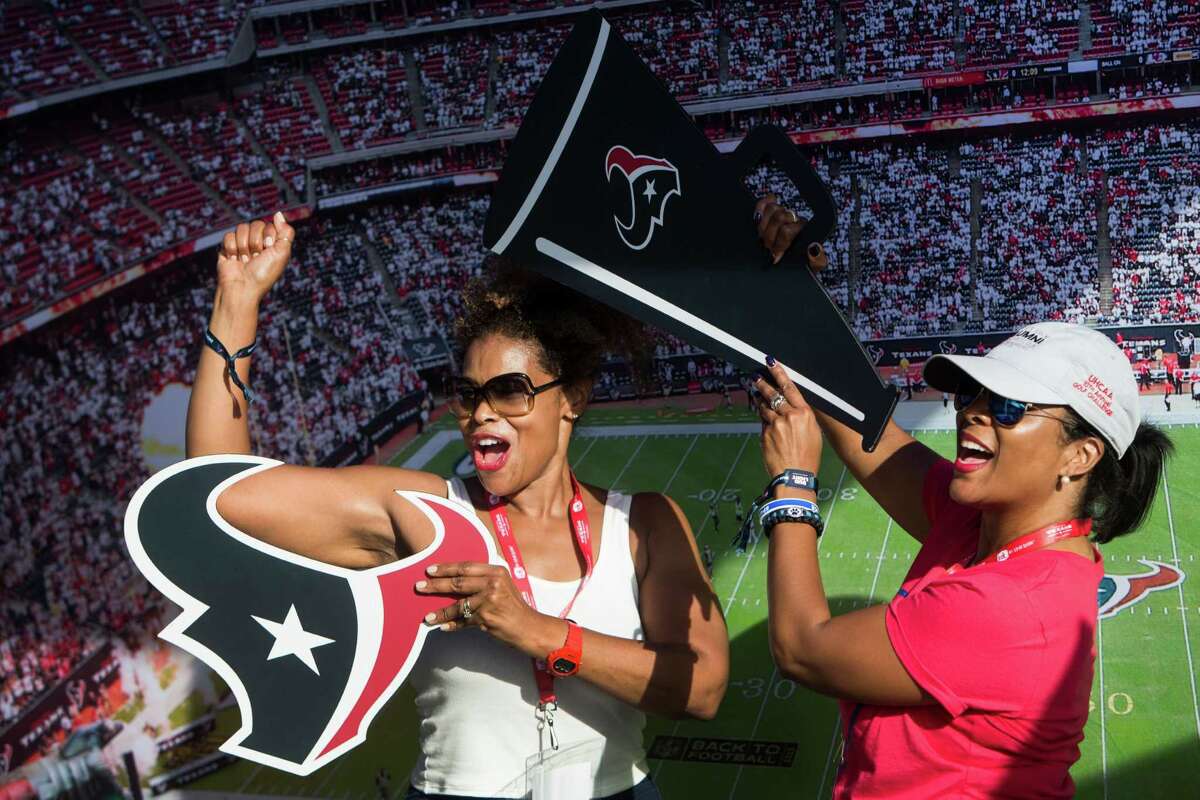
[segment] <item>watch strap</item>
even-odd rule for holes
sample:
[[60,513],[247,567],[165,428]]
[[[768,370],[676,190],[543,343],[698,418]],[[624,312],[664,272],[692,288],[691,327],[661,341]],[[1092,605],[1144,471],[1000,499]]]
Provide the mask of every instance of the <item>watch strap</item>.
[[814,491],[818,491],[818,481],[815,474],[806,470],[792,469],[788,469],[773,478],[768,486],[767,493],[773,491],[776,486],[784,485],[789,487]]
[[563,646],[551,652],[547,657],[546,662],[548,671],[556,678],[562,678],[572,676],[578,671],[582,657],[582,629],[571,620],[567,619],[568,628],[566,639]]

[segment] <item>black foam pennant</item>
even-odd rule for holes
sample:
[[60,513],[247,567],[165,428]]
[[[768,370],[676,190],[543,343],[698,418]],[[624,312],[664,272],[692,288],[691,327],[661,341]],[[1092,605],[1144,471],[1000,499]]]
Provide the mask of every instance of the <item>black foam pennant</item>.
[[[484,226],[486,247],[616,308],[677,335],[748,370],[761,369],[767,353],[785,363],[809,402],[861,432],[866,449],[875,447],[899,395],[880,380],[865,350],[803,260],[808,244],[826,239],[837,221],[831,197],[805,157],[781,130],[769,126],[753,130],[729,156],[722,156],[669,93],[598,12],[588,12],[571,33],[549,69],[511,147]],[[740,179],[768,157],[793,180],[814,215],[779,265],[775,265],[759,241],[753,214],[755,200]]]

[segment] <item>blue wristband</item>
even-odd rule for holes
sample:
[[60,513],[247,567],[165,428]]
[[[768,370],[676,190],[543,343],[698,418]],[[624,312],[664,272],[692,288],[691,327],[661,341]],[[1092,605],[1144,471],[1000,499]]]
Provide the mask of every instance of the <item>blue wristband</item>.
[[790,509],[797,509],[796,515],[802,510],[819,515],[819,507],[815,502],[798,498],[783,498],[767,501],[759,510],[759,520],[764,523],[769,514],[779,511],[786,511]]
[[762,517],[762,527],[765,535],[769,540],[773,526],[783,523],[798,523],[811,525],[815,532],[818,539],[822,535],[823,529],[823,522],[818,512],[798,506],[779,508]]

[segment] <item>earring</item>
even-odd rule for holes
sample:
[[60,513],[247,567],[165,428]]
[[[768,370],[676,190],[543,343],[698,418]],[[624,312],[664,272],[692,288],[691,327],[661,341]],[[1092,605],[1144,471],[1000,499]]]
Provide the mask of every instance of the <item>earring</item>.
[[572,413],[571,416],[571,420],[573,421],[577,421],[580,417],[581,415],[577,413]]
[[1059,475],[1059,489],[1066,489],[1070,482],[1070,476],[1066,475]]

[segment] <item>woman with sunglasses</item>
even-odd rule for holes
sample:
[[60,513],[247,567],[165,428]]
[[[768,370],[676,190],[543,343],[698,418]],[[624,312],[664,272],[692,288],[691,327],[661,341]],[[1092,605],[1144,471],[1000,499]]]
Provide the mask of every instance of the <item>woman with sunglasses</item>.
[[[1136,530],[1151,506],[1171,444],[1162,432],[1142,421],[1137,384],[1126,356],[1105,335],[1082,326],[1051,322],[1027,326],[984,356],[938,355],[928,361],[923,372],[928,386],[954,394],[958,440],[955,461],[945,460],[890,422],[875,452],[863,452],[858,433],[808,406],[779,364],[768,358],[767,374],[757,381],[766,470],[779,476],[768,503],[770,644],[782,674],[841,701],[843,745],[834,796],[861,798],[996,797],[1073,797],[1070,768],[1078,758],[1092,685],[1098,587],[1105,568],[1097,545]],[[815,479],[824,435],[852,473],[894,520],[923,545],[893,600],[831,618],[819,573],[816,547],[822,524],[815,505]],[[759,202],[761,239],[773,255],[783,254],[804,223],[766,197]]]
[[[728,678],[728,639],[720,607],[703,568],[687,519],[673,501],[659,493],[624,494],[578,483],[567,461],[568,446],[606,352],[640,347],[642,332],[632,321],[547,280],[508,268],[468,286],[457,334],[465,350],[461,373],[448,384],[448,401],[476,467],[476,478],[445,480],[431,473],[379,466],[324,469],[285,465],[232,484],[217,500],[217,512],[240,530],[309,557],[350,568],[371,568],[421,550],[433,539],[432,526],[395,490],[418,490],[457,500],[467,506],[497,538],[507,564],[438,564],[414,590],[456,598],[425,622],[441,629],[429,636],[408,681],[415,688],[421,750],[408,798],[525,797],[526,759],[562,751],[565,775],[587,763],[583,778],[571,780],[572,797],[656,798],[642,746],[644,712],[709,719],[715,715]],[[288,263],[294,231],[278,215],[272,225],[254,222],[226,235],[218,260],[218,283],[207,348],[203,350],[188,410],[187,455],[250,452],[244,388],[249,381],[249,358],[239,355],[255,338],[258,305]]]

